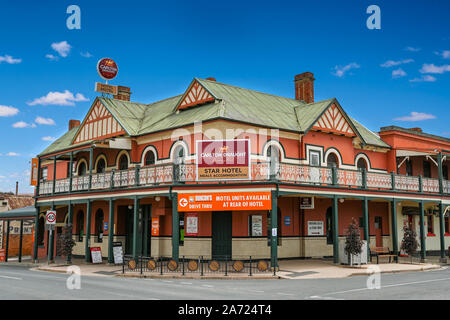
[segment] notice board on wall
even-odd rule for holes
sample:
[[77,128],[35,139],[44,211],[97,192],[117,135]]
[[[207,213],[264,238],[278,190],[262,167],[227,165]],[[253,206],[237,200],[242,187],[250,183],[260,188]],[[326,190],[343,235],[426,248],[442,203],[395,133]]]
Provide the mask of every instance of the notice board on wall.
[[186,219],[185,228],[185,235],[188,236],[197,236],[198,234],[198,214],[186,214],[186,216],[185,221]]
[[262,215],[252,215],[251,218],[251,232],[252,232],[251,236],[258,237],[262,236],[262,231],[263,227],[262,223],[263,219]]

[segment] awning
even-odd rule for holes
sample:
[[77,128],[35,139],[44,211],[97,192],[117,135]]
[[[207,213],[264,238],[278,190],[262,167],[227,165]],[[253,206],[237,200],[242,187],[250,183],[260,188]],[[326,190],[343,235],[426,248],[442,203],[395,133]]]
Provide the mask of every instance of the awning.
[[422,152],[407,150],[397,150],[396,152],[396,156],[399,157],[416,156],[425,156],[430,155],[428,156],[436,155],[436,153],[430,152]]
[[20,208],[0,213],[0,218],[31,218],[36,216],[36,209],[33,205],[28,207]]

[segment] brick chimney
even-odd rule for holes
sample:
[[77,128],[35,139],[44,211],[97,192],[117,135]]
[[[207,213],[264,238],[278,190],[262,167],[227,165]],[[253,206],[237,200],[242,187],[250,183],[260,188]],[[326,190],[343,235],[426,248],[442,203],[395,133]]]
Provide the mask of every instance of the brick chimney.
[[78,126],[80,126],[80,121],[78,120],[69,120],[69,131]]
[[131,92],[129,87],[122,86],[118,86],[118,94],[114,96],[114,99],[128,101],[130,101]]
[[422,129],[418,127],[413,127],[415,128],[410,128],[409,130],[421,133],[424,131]]
[[205,78],[207,79],[205,80],[216,81],[216,78],[212,77],[208,77],[209,78]]
[[295,99],[298,100],[303,101],[306,103],[314,103],[314,78],[313,73],[309,72],[306,72],[295,76]]

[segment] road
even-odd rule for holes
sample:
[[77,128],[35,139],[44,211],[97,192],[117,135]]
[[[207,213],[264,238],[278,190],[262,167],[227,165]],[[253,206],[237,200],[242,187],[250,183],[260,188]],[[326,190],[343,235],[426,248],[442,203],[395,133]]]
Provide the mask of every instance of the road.
[[418,299],[435,300],[450,299],[450,269],[421,272],[390,274],[381,274],[381,289],[367,289],[367,276],[359,276],[341,279],[287,280],[203,280],[181,279],[148,279],[113,277],[87,276],[81,276],[81,290],[68,290],[66,284],[69,275],[65,274],[35,271],[23,267],[0,266],[0,300],[32,299],[55,300],[101,299],[110,300],[146,299],[151,300],[251,300],[333,300],[384,299],[388,300],[405,299]]

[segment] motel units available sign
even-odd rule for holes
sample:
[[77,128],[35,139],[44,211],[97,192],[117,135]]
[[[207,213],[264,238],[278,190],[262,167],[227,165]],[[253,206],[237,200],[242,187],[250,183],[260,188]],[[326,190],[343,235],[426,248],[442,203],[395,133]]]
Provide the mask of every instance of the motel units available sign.
[[220,180],[251,180],[250,159],[250,140],[237,139],[235,140],[201,140],[197,141],[197,181]]
[[271,191],[267,192],[241,192],[219,193],[196,193],[178,194],[178,211],[183,212],[219,211],[235,211],[258,210],[271,210]]

